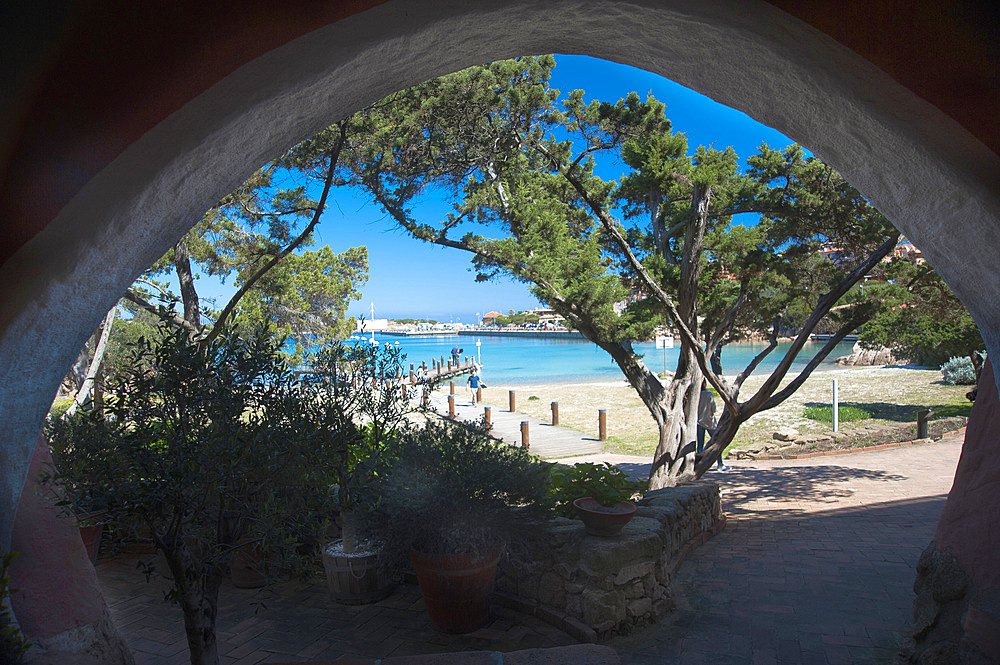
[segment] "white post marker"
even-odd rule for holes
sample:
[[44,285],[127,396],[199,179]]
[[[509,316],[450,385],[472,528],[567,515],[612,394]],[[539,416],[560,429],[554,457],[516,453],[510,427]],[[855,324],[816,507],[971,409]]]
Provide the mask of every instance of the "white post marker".
[[838,379],[832,379],[832,417],[833,431],[834,433],[838,432],[839,426],[839,416]]
[[667,371],[667,355],[666,350],[669,348],[674,348],[674,341],[672,335],[666,336],[658,336],[655,337],[656,348],[664,350],[664,375]]
[[480,366],[482,365],[481,356],[481,339],[477,339],[476,343],[477,349],[478,361]]

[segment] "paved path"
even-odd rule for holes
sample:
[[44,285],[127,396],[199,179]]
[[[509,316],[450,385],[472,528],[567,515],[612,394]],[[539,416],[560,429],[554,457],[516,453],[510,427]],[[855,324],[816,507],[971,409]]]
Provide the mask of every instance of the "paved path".
[[[823,664],[890,663],[910,617],[915,562],[930,539],[953,477],[962,438],[954,435],[939,443],[810,460],[735,462],[733,471],[708,474],[722,483],[724,508],[730,520],[724,530],[687,557],[675,580],[677,611],[659,623],[610,642],[627,664]],[[225,665],[346,657],[373,657],[475,649],[503,651],[571,643],[569,636],[534,619],[504,611],[490,626],[469,636],[445,636],[431,630],[416,589],[407,585],[376,605],[350,608],[332,603],[321,586],[291,583],[279,586],[255,615],[255,592],[223,587],[219,624],[222,660]],[[163,602],[163,581],[146,585],[132,558],[99,562],[98,573],[114,617],[142,665],[188,662],[179,609]],[[636,474],[643,474],[645,459],[593,455],[586,460],[607,459]]]
[[[604,446],[603,442],[587,436],[576,430],[550,424],[517,412],[512,413],[493,406],[491,410],[492,434],[511,444],[520,445],[522,440],[521,429],[521,422],[529,422],[529,451],[545,459],[560,458],[600,453]],[[463,380],[456,383],[455,408],[457,419],[469,422],[476,422],[484,417],[484,407],[478,404],[473,407],[470,393]],[[448,383],[444,382],[443,389],[432,392],[430,400],[433,407],[438,413],[447,415],[449,411],[448,399],[449,391]]]

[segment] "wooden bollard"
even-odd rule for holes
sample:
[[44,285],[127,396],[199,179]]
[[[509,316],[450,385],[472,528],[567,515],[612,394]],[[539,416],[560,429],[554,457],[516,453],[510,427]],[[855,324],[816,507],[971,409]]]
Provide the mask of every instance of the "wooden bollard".
[[455,413],[455,395],[448,395],[448,399],[449,417],[450,418],[454,419],[456,414]]
[[428,392],[424,391],[422,397],[422,403],[424,408],[427,408],[429,405],[429,397]]
[[484,413],[485,423],[488,429],[490,429],[492,424],[491,419],[491,406],[484,406]]
[[606,410],[602,409],[599,412],[599,441],[607,441],[607,417]]
[[552,420],[552,426],[559,426],[559,416],[558,401],[551,402]]
[[447,362],[447,371],[450,372],[451,372],[453,368],[451,359],[450,361],[449,359]]
[[477,401],[480,402],[482,401],[482,386],[477,387]]
[[444,365],[444,358],[443,355],[440,359],[438,367],[439,367],[439,371]]
[[407,387],[404,383],[400,386],[402,393],[402,397],[405,401],[408,397],[408,392]]
[[516,402],[515,397],[515,391],[510,389],[509,394],[509,411],[513,413],[515,410],[515,406]]
[[437,360],[432,358],[432,369],[435,370],[437,369]]
[[521,432],[522,446],[525,450],[529,449],[529,421],[521,421],[520,428]]
[[410,363],[410,374],[412,375],[414,372],[414,363]]
[[409,377],[410,383],[412,385],[416,385],[416,376],[412,369],[411,369]]
[[450,385],[450,395],[455,395],[455,382],[451,380]]

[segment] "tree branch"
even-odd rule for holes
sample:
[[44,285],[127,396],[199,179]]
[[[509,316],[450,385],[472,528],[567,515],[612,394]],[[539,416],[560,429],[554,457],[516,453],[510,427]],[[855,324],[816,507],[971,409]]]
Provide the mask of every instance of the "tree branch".
[[741,406],[741,411],[752,414],[760,411],[786,375],[794,359],[807,341],[812,331],[822,318],[826,316],[839,299],[890,252],[898,240],[900,232],[896,231],[875,251],[830,291],[821,296],[816,306],[804,324],[801,331],[775,369],[753,397]]
[[168,320],[172,323],[184,329],[193,337],[198,338],[203,332],[197,328],[176,313],[164,307],[158,308],[150,303],[135,292],[129,288],[122,297],[157,317],[162,318],[164,313],[168,313]]
[[342,149],[346,141],[347,131],[347,122],[342,120],[339,124],[340,134],[336,144],[329,152],[329,164],[325,178],[322,193],[309,223],[302,232],[287,246],[263,265],[241,286],[219,314],[215,324],[210,332],[202,340],[204,344],[211,342],[221,331],[224,324],[242,298],[259,280],[266,273],[304,242],[318,223],[325,209],[325,203],[332,185],[335,172]]

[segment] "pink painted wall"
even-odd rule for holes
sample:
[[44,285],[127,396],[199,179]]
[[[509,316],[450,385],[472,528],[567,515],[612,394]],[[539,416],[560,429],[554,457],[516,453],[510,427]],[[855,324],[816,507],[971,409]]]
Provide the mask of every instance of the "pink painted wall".
[[937,550],[952,554],[980,589],[1000,589],[1000,562],[997,558],[1000,547],[1000,401],[991,360],[987,360],[979,385],[979,392],[971,414],[962,451],[953,486],[938,524],[935,538]]
[[74,520],[60,515],[60,510],[46,498],[51,495],[46,487],[39,487],[35,480],[43,467],[52,462],[44,439],[40,436],[30,467],[28,478],[15,519],[12,545],[14,550],[20,553],[11,568],[12,585],[20,589],[11,599],[14,611],[23,632],[30,637],[41,640],[100,622],[106,615],[106,607],[94,568],[87,555]]

